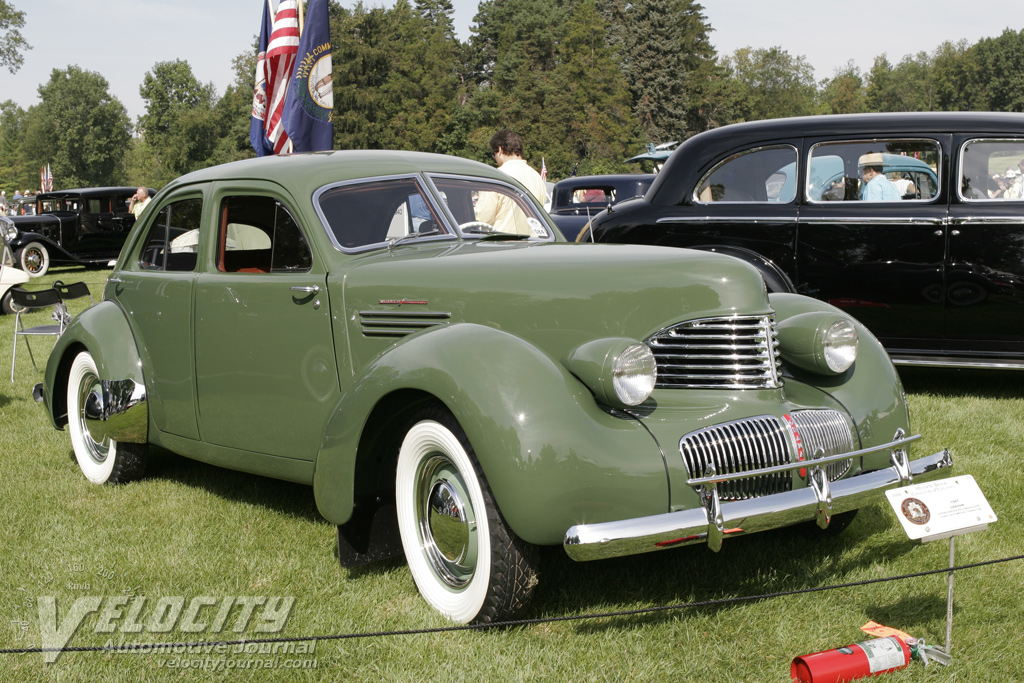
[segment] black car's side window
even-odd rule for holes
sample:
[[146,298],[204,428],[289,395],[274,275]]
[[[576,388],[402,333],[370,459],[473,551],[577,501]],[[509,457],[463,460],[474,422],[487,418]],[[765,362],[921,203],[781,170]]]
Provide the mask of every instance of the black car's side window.
[[961,154],[959,187],[962,199],[969,201],[1024,201],[1024,141],[1020,140],[1002,139],[1004,140],[970,140],[964,144]]
[[139,267],[146,270],[153,270],[179,272],[189,272],[195,269],[197,258],[199,230],[202,214],[202,198],[190,198],[168,204],[163,207],[149,229],[139,260]]
[[222,272],[268,273],[279,272],[306,272],[312,267],[312,255],[308,244],[297,223],[288,210],[278,201],[270,197],[260,196],[232,196],[224,199],[221,203],[217,236],[217,268]]
[[694,200],[698,203],[725,202],[738,203],[788,203],[793,201],[796,195],[797,149],[787,145],[753,149],[734,155],[720,163],[703,178],[696,189]]
[[918,200],[931,201],[938,192],[939,144],[931,140],[903,140],[844,141],[816,144],[811,148],[806,189],[808,202],[822,202],[867,201],[873,202]]

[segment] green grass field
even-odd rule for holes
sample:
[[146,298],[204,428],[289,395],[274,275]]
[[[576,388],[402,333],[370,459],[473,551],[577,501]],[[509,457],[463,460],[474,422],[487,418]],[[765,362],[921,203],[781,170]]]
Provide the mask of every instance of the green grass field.
[[[0,389],[0,559],[0,649],[41,646],[40,602],[55,599],[57,628],[79,597],[145,598],[144,617],[164,598],[210,598],[198,621],[210,622],[227,600],[242,596],[295,598],[288,620],[280,633],[256,632],[261,606],[247,628],[236,634],[236,610],[218,633],[208,626],[187,633],[178,626],[165,633],[127,633],[128,617],[98,613],[87,616],[67,645],[210,641],[438,628],[446,624],[420,600],[404,562],[394,561],[356,571],[340,569],[336,561],[334,528],[317,515],[311,488],[217,469],[163,452],[154,454],[147,479],[117,488],[89,485],[73,461],[67,433],[54,431],[29,392],[39,380],[21,346],[15,383]],[[627,616],[552,622],[484,632],[467,631],[325,641],[276,652],[145,653],[65,652],[51,665],[39,654],[0,654],[0,680],[138,681],[185,679],[412,681],[788,681],[792,657],[867,639],[858,628],[870,619],[940,644],[945,636],[945,577],[929,577],[758,601]],[[575,564],[558,548],[543,551],[541,583],[525,619],[556,618],[811,588],[944,568],[948,560],[948,542],[908,542],[891,509],[880,499],[837,538],[815,538],[790,529],[732,540],[717,554],[700,547],[588,564]],[[990,529],[957,540],[957,564],[968,564],[1022,553],[1024,375],[948,371],[905,372],[919,454],[950,448],[959,474],[973,474],[1000,519]],[[1024,563],[1017,561],[957,573],[952,669],[915,663],[885,681],[1024,681],[1024,653],[1018,645],[1024,628]],[[86,280],[98,298],[106,272],[63,268],[32,284]],[[9,362],[14,316],[0,317],[5,363]],[[51,341],[36,341],[37,361],[47,354]],[[33,314],[25,324],[44,324],[47,314]],[[99,632],[106,620],[114,624],[113,633]]]

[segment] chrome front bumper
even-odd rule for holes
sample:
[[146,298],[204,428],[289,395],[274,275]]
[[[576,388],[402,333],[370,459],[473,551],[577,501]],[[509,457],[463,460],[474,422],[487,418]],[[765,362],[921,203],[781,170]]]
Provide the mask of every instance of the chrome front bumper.
[[[906,437],[899,433],[893,442],[873,448],[834,456],[734,474],[716,475],[712,470],[701,477],[687,480],[700,497],[702,505],[692,509],[638,518],[594,524],[574,525],[566,533],[563,545],[566,552],[573,560],[584,561],[637,554],[705,541],[713,551],[719,550],[726,536],[752,533],[814,520],[824,529],[833,515],[852,510],[880,501],[879,492],[914,482],[924,482],[948,476],[953,457],[945,450],[910,462],[902,446],[920,436]],[[763,497],[733,502],[720,502],[716,487],[718,483],[807,467],[810,482],[807,487]],[[864,473],[829,483],[822,466],[834,461],[852,458],[883,450],[890,450],[891,467]]]

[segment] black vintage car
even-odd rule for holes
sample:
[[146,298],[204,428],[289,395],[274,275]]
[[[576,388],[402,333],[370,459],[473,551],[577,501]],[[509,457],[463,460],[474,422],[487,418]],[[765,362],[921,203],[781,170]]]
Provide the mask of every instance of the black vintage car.
[[1020,172],[1024,167],[1024,113],[906,113],[807,117],[735,124],[693,136],[674,152],[645,196],[598,217],[578,241],[679,246],[731,254],[758,267],[770,291],[806,293],[849,311],[872,329],[898,364],[959,367],[1024,368],[1024,193]]
[[[45,274],[52,264],[67,263],[91,266],[104,266],[116,259],[136,218],[128,210],[129,201],[138,189],[134,187],[105,187],[65,190],[39,194],[35,199],[35,215],[19,215],[10,218],[18,232],[6,236],[20,268],[35,278]],[[149,190],[150,197],[155,194],[155,190]]]
[[613,174],[569,177],[555,184],[549,214],[568,241],[574,240],[591,218],[610,206],[632,198],[643,196],[655,178],[654,174]]

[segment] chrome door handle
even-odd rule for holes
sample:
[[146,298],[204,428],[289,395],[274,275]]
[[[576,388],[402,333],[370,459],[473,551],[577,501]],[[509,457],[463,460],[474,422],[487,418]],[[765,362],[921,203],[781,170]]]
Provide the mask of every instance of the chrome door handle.
[[301,292],[311,294],[318,294],[320,290],[319,285],[314,285],[310,286],[291,286],[291,291]]

